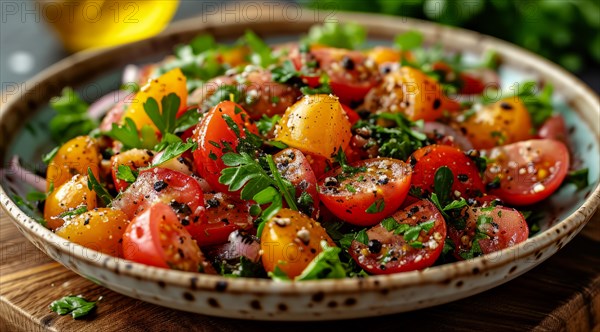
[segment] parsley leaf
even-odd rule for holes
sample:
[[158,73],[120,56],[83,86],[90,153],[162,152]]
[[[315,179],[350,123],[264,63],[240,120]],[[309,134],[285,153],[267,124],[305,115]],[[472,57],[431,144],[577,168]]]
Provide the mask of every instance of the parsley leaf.
[[274,82],[283,83],[291,83],[291,81],[298,80],[300,76],[300,74],[296,69],[293,63],[289,60],[285,60],[282,65],[275,68],[271,70],[272,78]]
[[279,115],[274,115],[273,117],[269,117],[263,114],[263,115],[260,120],[255,121],[255,123],[261,135],[266,136],[275,126],[279,121],[282,117]]
[[308,36],[302,40],[303,43],[324,45],[338,48],[355,49],[362,45],[366,39],[366,32],[365,28],[358,24],[354,23],[350,23],[340,24],[332,22],[326,22],[325,24],[312,26],[309,31]]
[[119,179],[124,181],[128,183],[132,183],[136,180],[138,175],[138,171],[134,171],[129,167],[125,165],[119,165],[116,173],[116,177]]
[[142,149],[153,149],[158,143],[155,131],[150,125],[144,125],[139,132],[134,121],[131,118],[127,117],[123,125],[112,124],[112,129],[105,133],[105,134],[115,140],[120,141],[123,145],[124,150],[137,148]]
[[414,31],[408,31],[402,34],[397,35],[394,40],[394,45],[398,48],[403,51],[415,49],[421,47],[424,39],[422,33],[412,30]]
[[341,250],[341,248],[333,246],[332,247],[328,246],[326,241],[322,240],[320,244],[323,250],[309,263],[299,276],[294,279],[300,281],[307,280],[330,279],[338,279],[346,277],[346,271],[339,257]]
[[253,54],[251,56],[251,62],[254,64],[265,68],[272,64],[276,62],[277,59],[273,56],[271,48],[259,37],[253,32],[249,30],[247,30],[243,38],[243,40],[248,46],[251,50]]
[[109,206],[113,198],[104,187],[99,182],[94,175],[91,168],[89,166],[87,171],[88,175],[88,187],[90,190],[94,190],[105,206]]
[[62,95],[51,99],[50,105],[58,114],[52,118],[49,124],[50,133],[53,140],[59,143],[63,143],[75,137],[88,134],[92,130],[97,127],[96,121],[91,119],[88,114],[89,105],[81,99],[77,93],[72,89],[68,87],[62,90]]
[[161,99],[161,105],[160,109],[156,100],[151,97],[143,104],[144,110],[161,133],[163,136],[167,133],[174,133],[176,126],[176,115],[178,112],[181,102],[180,98],[175,93],[171,93]]
[[51,151],[46,154],[45,153],[42,157],[42,161],[46,164],[49,164],[51,161],[56,155],[60,147],[59,146],[55,146]]
[[197,147],[197,143],[189,141],[185,143],[180,140],[180,141],[174,143],[168,144],[158,159],[151,164],[150,168],[158,166],[170,160],[179,156],[190,149],[195,150]]
[[442,166],[437,169],[435,173],[434,180],[434,188],[435,192],[436,193],[442,206],[449,202],[451,194],[451,190],[454,180],[454,176],[451,170],[446,166]]
[[366,213],[373,214],[382,212],[385,208],[385,202],[383,198],[380,198],[376,200],[365,210]]
[[53,311],[60,315],[64,315],[70,313],[74,319],[77,319],[87,315],[96,307],[96,302],[90,302],[79,296],[66,296],[58,300],[52,302],[49,307]]
[[279,281],[289,281],[291,280],[286,273],[281,270],[278,265],[276,267],[275,265],[274,271],[268,273],[268,276],[274,280]]

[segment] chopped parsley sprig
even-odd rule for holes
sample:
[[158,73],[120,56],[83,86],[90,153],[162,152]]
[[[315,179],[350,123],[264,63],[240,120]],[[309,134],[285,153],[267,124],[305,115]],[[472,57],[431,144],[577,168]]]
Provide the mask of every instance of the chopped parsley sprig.
[[52,302],[49,307],[53,311],[60,315],[65,315],[71,313],[73,319],[77,319],[85,316],[92,312],[96,306],[96,302],[88,301],[80,296],[66,296],[58,300]]

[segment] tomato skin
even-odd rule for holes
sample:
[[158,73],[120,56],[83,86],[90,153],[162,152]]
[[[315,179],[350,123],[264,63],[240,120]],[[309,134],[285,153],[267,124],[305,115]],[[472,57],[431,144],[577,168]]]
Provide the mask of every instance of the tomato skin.
[[370,60],[361,52],[327,47],[319,47],[317,48],[311,48],[310,52],[320,64],[320,68],[325,71],[330,79],[330,84],[333,94],[339,97],[340,101],[345,104],[351,105],[364,99],[366,95],[377,83],[379,79],[379,75],[377,65],[374,61]]
[[[324,205],[335,215],[342,220],[355,225],[364,226],[370,226],[375,224],[390,215],[400,207],[409,191],[411,180],[411,169],[402,161],[389,158],[377,158],[365,160],[352,164],[353,167],[365,167],[365,171],[358,172],[338,181],[336,177],[343,176],[341,167],[325,175],[319,182],[319,196]],[[375,206],[380,206],[379,211]],[[373,211],[367,212],[370,208]]]
[[430,266],[435,262],[442,252],[446,235],[446,224],[440,212],[427,200],[421,200],[395,213],[392,217],[397,223],[412,226],[433,220],[433,226],[429,231],[421,230],[417,240],[422,243],[422,249],[411,246],[412,241],[407,241],[402,234],[394,234],[394,231],[388,231],[382,224],[378,224],[366,231],[371,245],[361,243],[355,240],[348,251],[357,264],[371,274],[389,274],[415,270],[420,270]]
[[344,104],[341,104],[342,107],[348,117],[349,121],[352,126],[361,119],[357,112],[352,109],[352,108]]
[[488,149],[493,147],[512,143],[529,139],[531,138],[532,124],[530,115],[522,101],[518,98],[506,98],[492,104],[483,106],[482,108],[476,111],[474,115],[469,116],[463,121],[459,121],[457,124],[461,132],[463,132],[476,149]]
[[414,152],[408,160],[413,167],[412,186],[420,189],[423,194],[434,193],[434,187],[435,173],[440,167],[445,166],[451,170],[454,176],[454,180],[451,190],[451,194],[456,198],[461,197],[468,198],[472,198],[480,196],[484,193],[485,187],[475,163],[458,148],[445,145],[431,145],[422,148]]
[[409,119],[414,121],[419,120],[432,121],[443,118],[445,111],[453,112],[461,109],[460,104],[444,95],[442,88],[433,78],[429,77],[417,69],[405,66],[388,74],[384,78],[381,84],[372,89],[366,97],[364,106],[370,111],[374,113],[383,112],[398,112],[402,113]]
[[46,176],[47,184],[47,191],[49,191],[51,183],[56,188],[68,181],[77,174],[87,175],[88,168],[91,168],[94,175],[98,179],[100,161],[102,160],[99,150],[97,141],[88,136],[80,136],[70,140],[60,147],[53,159],[49,163]]
[[568,133],[564,119],[561,114],[556,114],[558,115],[554,115],[545,121],[539,129],[537,134],[538,138],[547,139],[554,139],[562,142],[568,146]]
[[293,148],[287,148],[277,153],[273,158],[276,166],[282,176],[290,182],[295,187],[296,203],[299,205],[299,199],[303,193],[307,193],[312,199],[313,203],[311,206],[298,206],[302,212],[314,218],[318,216],[319,200],[319,196],[317,190],[317,180],[308,160],[300,150]]
[[198,271],[203,258],[202,254],[198,246],[191,236],[177,220],[177,216],[169,206],[159,202],[150,207],[131,221],[123,237],[123,254],[126,259],[152,266],[194,272]]
[[186,108],[188,93],[186,83],[186,78],[179,68],[176,68],[155,79],[149,80],[147,84],[141,87],[139,91],[129,104],[122,117],[122,119],[129,117],[134,121],[138,129],[141,129],[144,125],[148,125],[155,129],[157,129],[152,121],[145,111],[143,105],[147,102],[149,98],[154,98],[158,104],[162,114],[162,107],[161,102],[162,98],[172,93],[176,94],[180,99],[180,104],[179,111]]
[[199,224],[195,233],[194,238],[200,247],[225,243],[232,232],[239,229],[248,230],[253,227],[253,220],[249,212],[251,204],[249,201],[243,201],[222,193],[204,194],[204,199],[206,203],[206,221]]
[[129,223],[127,216],[121,211],[108,208],[100,208],[89,210],[81,214],[67,219],[64,225],[56,230],[56,234],[68,240],[86,247],[117,257],[122,257],[122,241],[123,235]]
[[535,139],[503,146],[486,151],[481,153],[492,161],[488,163],[485,175],[486,182],[493,183],[497,177],[500,181],[499,186],[491,187],[490,193],[496,195],[509,205],[522,206],[533,204],[543,200],[548,197],[559,188],[567,174],[570,164],[569,152],[566,146],[560,141],[549,139]]
[[[481,254],[487,254],[510,247],[527,240],[529,234],[529,230],[524,217],[519,211],[511,208],[500,206],[495,207],[467,207],[461,213],[466,218],[464,229],[458,229],[456,223],[452,222],[448,222],[448,235],[455,245],[455,249],[454,256],[458,259],[470,258],[468,254],[476,240],[481,250]],[[487,236],[481,239],[476,239],[476,234],[484,234]]]
[[[228,125],[222,116],[229,116],[238,126],[240,130],[240,137],[247,137],[243,129],[246,128],[250,133],[259,134],[255,125],[249,121],[250,117],[239,105],[229,101],[225,101],[220,103],[216,106],[203,117],[195,132],[193,137],[194,141],[198,143],[198,148],[193,153],[194,161],[196,169],[215,191],[229,193],[228,186],[221,184],[218,180],[221,174],[221,170],[226,167],[221,158],[224,153],[222,149],[225,147],[224,143],[228,144],[236,151],[239,143],[239,139],[236,134]],[[241,111],[236,114],[236,108]]]
[[340,103],[336,97],[329,95],[320,94],[316,95],[307,95],[287,110],[277,125],[275,132],[275,139],[300,150],[307,155],[308,153],[330,159],[336,154],[339,148],[346,149],[349,143],[351,136],[351,125],[349,120]]
[[44,208],[44,218],[46,221],[49,228],[54,230],[62,226],[64,222],[64,219],[57,217],[62,213],[80,207],[83,205],[87,206],[88,211],[97,207],[96,199],[96,195],[95,191],[89,189],[87,184],[88,180],[87,176],[83,176],[78,174],[72,177],[68,182],[64,183],[56,188],[48,196]]
[[273,272],[277,266],[292,279],[301,274],[306,267],[322,250],[320,243],[323,239],[330,246],[336,246],[325,230],[319,223],[305,215],[289,209],[283,208],[271,219],[266,223],[261,236],[262,263],[267,272]]
[[137,170],[139,168],[148,166],[152,160],[154,156],[153,152],[149,150],[136,149],[132,149],[114,155],[111,159],[111,172],[114,183],[116,189],[120,192],[126,189],[130,185],[125,181],[118,179],[117,175],[118,167],[122,165],[126,166],[133,170]]
[[186,175],[179,172],[164,168],[154,168],[141,171],[136,181],[129,186],[119,197],[114,200],[112,206],[125,212],[130,220],[142,213],[151,206],[159,202],[169,205],[174,210],[179,221],[194,235],[197,227],[203,223],[205,211],[203,192],[196,180]]

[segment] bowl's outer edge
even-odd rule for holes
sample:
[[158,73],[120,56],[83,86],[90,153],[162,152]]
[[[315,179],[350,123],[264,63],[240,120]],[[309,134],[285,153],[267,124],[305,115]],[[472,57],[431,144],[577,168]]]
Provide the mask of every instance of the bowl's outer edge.
[[[107,287],[130,296],[184,310],[220,316],[272,320],[315,320],[364,317],[406,311],[448,302],[480,292],[507,281],[533,268],[562,247],[580,231],[598,207],[600,200],[600,186],[597,186],[581,207],[567,218],[541,234],[521,244],[497,253],[471,260],[403,274],[362,279],[329,280],[297,283],[278,283],[267,280],[233,279],[158,269],[110,257],[68,242],[42,227],[20,210],[8,197],[4,189],[0,187],[0,203],[21,232],[35,245],[50,256],[81,275],[92,277]],[[160,35],[150,39],[109,49],[79,53],[68,58],[45,70],[29,82],[18,98],[10,98],[0,111],[0,161],[4,158],[7,148],[23,122],[23,118],[30,116],[64,86],[75,85],[93,78],[110,68],[115,68],[135,59],[189,40],[201,32],[211,33],[217,38],[235,38],[249,28],[261,35],[299,34],[306,31],[312,25],[320,22],[315,13],[305,10],[293,25],[283,16],[272,16],[268,22],[240,22],[222,25],[218,16],[200,19],[191,19],[179,22]],[[339,13],[335,18],[341,21],[353,21],[365,25],[373,37],[389,38],[398,33],[414,29],[421,31],[428,42],[440,42],[449,49],[467,49],[478,53],[494,48],[508,65],[538,73],[545,80],[553,83],[557,89],[567,93],[568,102],[590,126],[597,140],[600,132],[598,96],[581,82],[563,69],[538,56],[505,42],[473,32],[410,19],[369,14]],[[186,293],[191,294],[195,300],[191,304]]]

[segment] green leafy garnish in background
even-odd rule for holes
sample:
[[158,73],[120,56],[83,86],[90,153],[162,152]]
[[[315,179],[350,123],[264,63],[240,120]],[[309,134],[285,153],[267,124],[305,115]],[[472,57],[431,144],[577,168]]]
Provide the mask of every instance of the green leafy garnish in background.
[[352,49],[356,49],[363,45],[366,39],[367,34],[365,28],[358,24],[354,23],[350,23],[340,24],[331,22],[327,22],[322,25],[316,25],[310,28],[308,35],[301,41],[310,44],[319,44],[332,47]]
[[69,87],[62,89],[62,95],[51,99],[50,105],[58,114],[52,118],[49,124],[50,133],[53,140],[59,143],[63,143],[75,137],[87,134],[98,126],[97,122],[89,117],[88,112],[89,105],[79,97],[80,96]]

